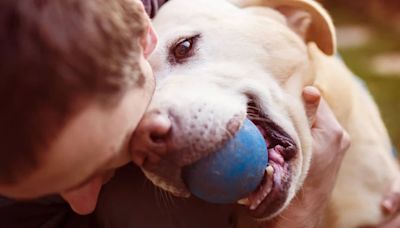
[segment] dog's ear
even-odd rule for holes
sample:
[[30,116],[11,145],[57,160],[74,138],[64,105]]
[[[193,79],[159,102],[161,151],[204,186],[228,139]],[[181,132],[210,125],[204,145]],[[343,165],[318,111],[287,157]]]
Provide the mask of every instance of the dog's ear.
[[[307,42],[315,42],[319,48],[327,55],[333,55],[336,51],[336,35],[332,20],[326,10],[316,2],[312,0],[230,0],[241,7],[261,7],[263,6],[272,8],[278,11],[285,16],[288,26]],[[259,9],[258,12],[262,12]]]

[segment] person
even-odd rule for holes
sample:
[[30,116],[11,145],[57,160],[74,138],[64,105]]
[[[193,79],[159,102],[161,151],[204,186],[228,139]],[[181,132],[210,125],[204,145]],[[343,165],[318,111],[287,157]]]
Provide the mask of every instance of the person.
[[157,40],[149,19],[141,2],[136,0],[68,0],[40,1],[26,0],[5,0],[0,3],[0,71],[1,78],[0,85],[1,97],[0,132],[0,195],[15,199],[29,199],[56,193],[60,195],[77,214],[88,214],[94,210],[101,186],[112,174],[114,169],[131,161],[128,146],[131,135],[149,104],[155,85],[150,65],[146,59],[155,47]]
[[[135,0],[76,0],[62,1],[5,0],[0,2],[0,89],[1,93],[0,136],[0,194],[4,196],[0,201],[0,219],[5,227],[60,227],[60,223],[73,227],[96,226],[92,220],[85,217],[78,217],[66,210],[64,200],[78,214],[91,214],[96,207],[97,199],[102,185],[110,179],[116,169],[132,162],[128,147],[131,136],[150,102],[155,83],[150,66],[146,59],[154,49],[157,42],[155,33],[141,3]],[[332,163],[314,164],[321,170],[334,163],[338,169],[348,141],[343,130],[326,107],[318,110],[313,102],[307,109],[319,130],[313,134],[315,145],[314,152],[319,161],[327,157],[332,158]],[[314,190],[319,191],[318,197],[325,202],[333,186],[335,175],[330,174],[331,181],[321,183],[327,187],[318,189],[310,188],[306,198],[314,199]],[[157,7],[166,1],[152,1],[152,5],[146,2],[147,10],[154,15]],[[397,196],[389,199],[391,210],[397,211]],[[49,195],[60,195],[63,200],[56,196],[36,201],[27,200]],[[296,206],[302,203],[294,203],[287,213],[296,213]],[[312,179],[312,171],[308,179]]]
[[[140,227],[166,228],[181,227],[199,228],[204,227],[248,227],[258,227],[253,219],[246,216],[232,219],[236,217],[234,205],[221,206],[217,205],[211,206],[193,198],[185,199],[174,198],[172,203],[160,196],[161,207],[157,203],[153,196],[158,193],[150,187],[144,186],[137,188],[144,180],[139,170],[131,167],[126,167],[117,174],[115,179],[105,186],[99,200],[98,219],[103,224],[114,224],[106,227],[130,227],[134,224]],[[329,200],[330,193],[333,189],[341,162],[350,144],[350,137],[338,122],[326,103],[321,97],[319,91],[314,87],[310,86],[305,88],[303,94],[305,106],[310,123],[314,142],[313,147],[314,154],[309,175],[305,181],[304,186],[287,209],[279,216],[274,219],[264,223],[259,227],[278,228],[283,228],[287,227],[300,228],[316,227]],[[111,210],[116,204],[120,210]],[[149,219],[140,219],[155,217],[156,221]],[[160,210],[160,208],[166,208],[166,210]],[[136,204],[142,205],[137,208]]]

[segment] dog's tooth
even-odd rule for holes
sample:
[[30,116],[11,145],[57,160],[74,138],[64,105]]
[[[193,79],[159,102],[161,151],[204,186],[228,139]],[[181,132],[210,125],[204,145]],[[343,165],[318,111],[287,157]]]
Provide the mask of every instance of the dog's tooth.
[[261,204],[261,200],[257,200],[256,202],[252,204],[249,208],[250,210],[254,210]]
[[274,172],[274,167],[273,169],[272,165],[268,165],[266,168],[266,171],[268,176],[272,176]]
[[237,201],[238,204],[247,206],[251,203],[250,202],[248,198],[243,198]]

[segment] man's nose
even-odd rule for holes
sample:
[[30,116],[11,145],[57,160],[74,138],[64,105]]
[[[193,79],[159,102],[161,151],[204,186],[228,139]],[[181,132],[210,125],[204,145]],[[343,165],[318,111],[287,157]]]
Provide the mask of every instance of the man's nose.
[[96,207],[97,201],[103,182],[103,177],[97,177],[84,185],[76,189],[65,192],[60,194],[64,200],[68,202],[71,208],[78,214],[84,215],[92,213]]
[[132,157],[134,162],[141,167],[145,162],[157,163],[161,158],[164,155],[171,149],[169,144],[170,144],[172,137],[173,121],[169,118],[168,114],[163,113],[159,112],[151,112],[146,114],[143,118],[136,131],[131,142]]

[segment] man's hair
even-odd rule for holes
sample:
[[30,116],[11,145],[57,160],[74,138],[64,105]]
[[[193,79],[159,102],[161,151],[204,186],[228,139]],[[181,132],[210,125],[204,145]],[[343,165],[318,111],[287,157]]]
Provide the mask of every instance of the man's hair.
[[65,125],[66,121],[79,109],[79,103],[86,99],[106,100],[122,94],[128,87],[144,85],[144,79],[139,66],[140,40],[145,34],[148,22],[142,7],[137,0],[1,0],[0,5],[0,171],[0,183],[10,184],[16,181],[25,173],[34,169],[38,164],[39,157]]

